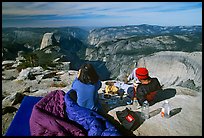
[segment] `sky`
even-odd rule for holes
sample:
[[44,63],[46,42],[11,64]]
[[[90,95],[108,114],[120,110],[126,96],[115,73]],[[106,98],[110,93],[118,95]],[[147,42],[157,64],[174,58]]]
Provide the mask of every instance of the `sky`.
[[116,26],[137,25],[144,24],[166,26],[180,26],[202,25],[202,2],[2,2],[2,27],[52,27],[75,26],[92,26],[96,27],[107,26]]

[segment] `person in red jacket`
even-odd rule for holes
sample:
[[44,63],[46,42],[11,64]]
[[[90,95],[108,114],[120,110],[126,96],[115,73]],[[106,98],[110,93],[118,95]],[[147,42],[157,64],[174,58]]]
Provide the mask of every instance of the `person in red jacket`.
[[161,90],[162,87],[160,83],[157,78],[151,78],[149,75],[149,73],[147,69],[142,67],[138,68],[137,68],[135,72],[137,78],[138,78],[141,83],[136,87],[135,94],[130,94],[132,95],[131,99],[132,99],[136,98],[138,101],[141,106],[145,100],[147,100],[151,106],[155,101],[157,92],[160,90]]

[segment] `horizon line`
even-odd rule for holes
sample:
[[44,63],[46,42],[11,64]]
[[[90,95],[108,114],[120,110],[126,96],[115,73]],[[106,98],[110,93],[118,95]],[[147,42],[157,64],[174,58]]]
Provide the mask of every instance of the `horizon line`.
[[90,28],[92,27],[96,28],[107,27],[120,27],[135,26],[139,26],[143,25],[154,26],[169,27],[185,26],[202,26],[202,24],[192,25],[163,25],[147,24],[134,24],[130,25],[103,25],[99,26],[95,25],[89,26],[86,25],[82,26],[67,26],[69,25],[65,26],[49,26],[45,27],[35,26],[23,26],[25,27],[17,26],[2,26],[2,28],[58,28],[71,27],[75,28],[86,27]]

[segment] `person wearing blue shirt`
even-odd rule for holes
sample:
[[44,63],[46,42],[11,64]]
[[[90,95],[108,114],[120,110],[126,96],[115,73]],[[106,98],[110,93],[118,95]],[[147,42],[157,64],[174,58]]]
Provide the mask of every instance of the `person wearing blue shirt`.
[[77,78],[76,77],[72,84],[72,89],[76,91],[77,99],[77,103],[78,105],[83,107],[88,108],[95,111],[100,111],[98,110],[102,107],[101,106],[99,102],[99,98],[98,91],[101,87],[102,85],[101,80],[100,82],[99,77],[93,66],[89,63],[85,63],[80,67]]

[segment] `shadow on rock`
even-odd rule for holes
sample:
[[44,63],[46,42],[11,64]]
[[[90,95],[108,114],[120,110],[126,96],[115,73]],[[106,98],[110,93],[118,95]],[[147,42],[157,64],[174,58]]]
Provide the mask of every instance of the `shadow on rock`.
[[164,100],[169,99],[175,96],[176,94],[176,89],[171,88],[167,88],[169,89],[166,89],[158,91],[154,102],[150,103],[150,105],[152,105],[156,103]]
[[[159,109],[154,110],[149,113],[149,118],[150,118],[158,114],[160,114],[162,108],[157,108]],[[175,108],[171,110],[170,113],[170,117],[171,117],[179,113],[180,111],[181,113],[182,108]]]
[[170,113],[170,117],[171,117],[179,113],[180,111],[181,113],[182,108],[175,108],[171,110]]
[[159,109],[154,110],[149,113],[149,118],[150,118],[160,113],[162,108],[157,108]]
[[12,113],[17,111],[18,109],[16,107],[10,106],[8,106],[2,109],[2,115],[6,114],[7,113]]
[[24,94],[17,92],[15,96],[15,98],[13,102],[12,101],[12,105],[17,105],[15,104],[21,103],[25,95],[26,94]]

